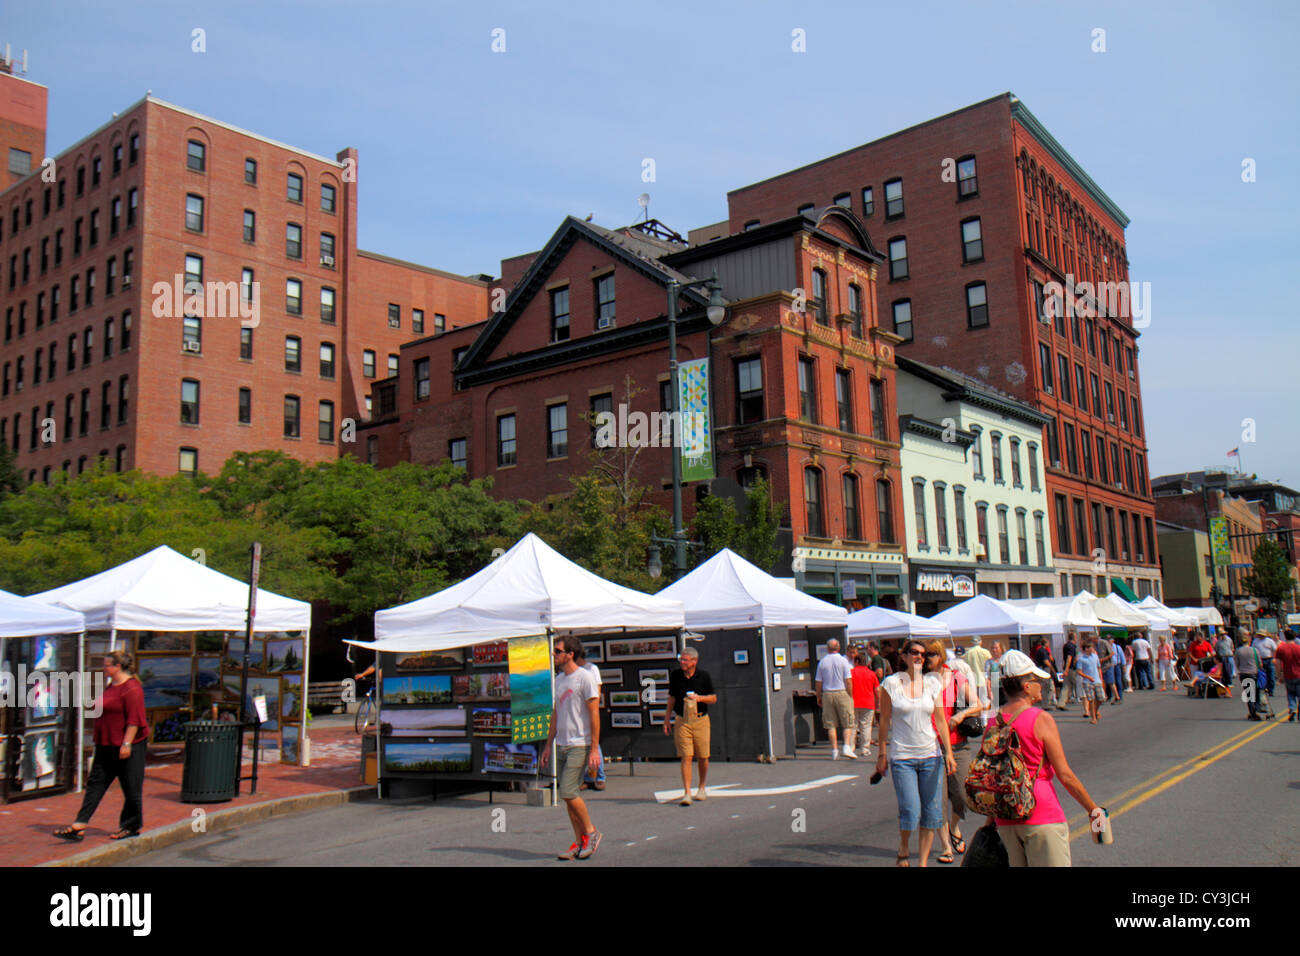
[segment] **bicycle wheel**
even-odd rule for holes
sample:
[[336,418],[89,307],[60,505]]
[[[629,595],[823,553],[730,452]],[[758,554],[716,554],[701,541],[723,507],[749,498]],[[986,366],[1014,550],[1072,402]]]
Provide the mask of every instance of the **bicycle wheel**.
[[364,733],[370,722],[373,710],[373,699],[368,695],[359,702],[354,723],[356,733],[360,734]]

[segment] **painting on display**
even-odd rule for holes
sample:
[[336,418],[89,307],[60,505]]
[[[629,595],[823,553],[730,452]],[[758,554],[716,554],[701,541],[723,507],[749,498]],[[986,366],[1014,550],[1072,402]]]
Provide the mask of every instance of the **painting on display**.
[[28,670],[53,670],[57,668],[58,660],[58,638],[52,637],[35,637],[33,646],[32,663]]
[[447,650],[397,654],[396,669],[401,673],[428,670],[453,669],[462,667],[464,663],[464,648],[456,648]]
[[259,696],[266,696],[267,720],[261,724],[261,731],[266,732],[273,732],[279,729],[280,681],[278,677],[260,677],[254,678],[250,676],[247,683],[246,705],[249,714],[256,719],[257,713],[253,700]]
[[[223,665],[223,669],[241,670],[243,666],[243,659],[245,647],[245,639],[241,637],[228,637],[226,644],[226,650]],[[249,670],[261,670],[263,661],[263,641],[254,639],[249,650]]]
[[387,773],[459,772],[468,773],[472,768],[472,746],[469,742],[443,743],[427,743],[384,741],[384,766]]
[[270,672],[290,672],[301,671],[303,667],[303,649],[304,643],[302,639],[266,641],[263,670]]
[[652,668],[650,669],[640,669],[638,672],[638,683],[644,687],[647,681],[657,684],[667,684],[670,679],[670,673],[668,668]]
[[600,663],[604,661],[604,641],[584,641],[583,645],[586,657],[587,663]]
[[511,730],[510,707],[474,707],[471,711],[471,723],[472,731],[475,736],[510,736]]
[[205,656],[194,658],[194,690],[199,691],[213,691],[221,686],[221,658],[217,656]]
[[475,645],[471,648],[472,666],[477,667],[506,666],[508,658],[508,643],[504,641]]
[[299,763],[301,750],[301,729],[297,726],[285,725],[281,731],[281,742],[280,759],[281,763],[295,764]]
[[512,705],[512,742],[517,744],[545,738],[549,734],[552,706],[552,666],[550,637],[541,636],[512,639],[508,654],[509,666],[509,682]]
[[462,737],[466,735],[466,707],[432,709],[388,710],[383,713],[381,730],[385,736],[402,737]]
[[606,644],[604,660],[609,662],[625,660],[648,659],[673,659],[677,657],[677,639],[673,637],[609,640]]
[[485,742],[484,747],[483,771],[488,772],[498,772],[528,774],[532,775],[538,773],[538,744],[518,744],[491,742]]
[[454,675],[452,679],[453,698],[456,703],[471,702],[502,702],[510,700],[510,675],[506,673],[473,673],[464,675]]
[[50,683],[46,679],[30,682],[26,690],[26,700],[28,705],[26,709],[27,723],[37,723],[57,719],[56,695]]
[[49,730],[29,733],[24,735],[21,763],[22,790],[31,790],[54,786],[57,782],[56,766],[58,735],[58,730]]
[[281,702],[280,713],[283,720],[295,723],[300,722],[303,700],[302,693],[302,675],[298,674],[290,675],[281,675]]
[[190,632],[169,632],[139,631],[136,648],[137,653],[170,653],[175,654],[192,652],[192,636]]
[[409,676],[384,677],[382,704],[452,704],[452,675],[413,675]]
[[187,654],[171,656],[148,656],[139,658],[137,665],[137,675],[144,689],[146,709],[152,708],[189,706],[193,679],[192,672],[193,658]]
[[221,655],[224,650],[226,633],[219,631],[200,631],[194,633],[194,654],[212,654]]
[[640,693],[634,689],[627,691],[609,691],[609,707],[638,707],[640,704]]
[[809,644],[808,640],[790,640],[790,667],[796,671],[806,671],[810,669]]
[[640,728],[643,726],[642,715],[639,711],[634,712],[631,711],[627,712],[610,712],[610,724],[612,728],[621,728],[625,729]]
[[623,683],[623,672],[621,668],[600,668],[601,684],[612,684],[616,685]]

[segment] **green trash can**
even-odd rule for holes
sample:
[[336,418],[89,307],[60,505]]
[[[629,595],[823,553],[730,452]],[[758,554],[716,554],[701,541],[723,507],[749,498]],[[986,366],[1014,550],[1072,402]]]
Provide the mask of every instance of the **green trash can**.
[[239,763],[239,736],[240,726],[237,722],[207,721],[189,721],[185,725],[185,746],[182,783],[181,801],[187,803],[202,803],[227,801],[235,798]]

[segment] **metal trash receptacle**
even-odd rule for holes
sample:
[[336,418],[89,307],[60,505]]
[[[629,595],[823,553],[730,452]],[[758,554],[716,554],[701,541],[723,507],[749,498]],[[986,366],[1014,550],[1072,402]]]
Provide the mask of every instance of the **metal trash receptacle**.
[[239,758],[239,724],[235,722],[211,721],[188,721],[185,726],[185,745],[182,781],[181,801],[187,803],[221,802],[233,799],[236,794]]

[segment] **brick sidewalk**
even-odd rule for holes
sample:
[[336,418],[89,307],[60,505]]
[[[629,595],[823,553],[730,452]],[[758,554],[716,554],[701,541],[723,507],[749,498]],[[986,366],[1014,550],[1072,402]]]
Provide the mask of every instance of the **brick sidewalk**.
[[[192,810],[201,807],[211,814],[232,808],[254,806],[285,798],[352,789],[360,785],[360,738],[351,727],[310,730],[312,766],[306,768],[259,761],[257,793],[249,796],[249,782],[242,782],[239,798],[219,803],[191,804],[181,803],[182,755],[155,760],[152,754],[146,768],[144,789],[144,834],[192,818]],[[45,864],[113,843],[107,836],[116,831],[123,800],[119,783],[114,783],[100,804],[81,842],[68,842],[52,836],[53,831],[74,821],[84,794],[72,793],[0,805],[0,866],[25,866]],[[246,747],[243,774],[251,773],[251,749]]]

